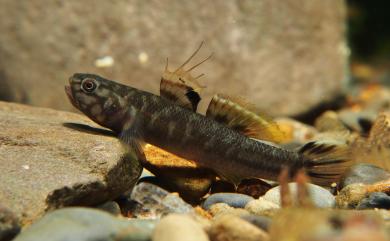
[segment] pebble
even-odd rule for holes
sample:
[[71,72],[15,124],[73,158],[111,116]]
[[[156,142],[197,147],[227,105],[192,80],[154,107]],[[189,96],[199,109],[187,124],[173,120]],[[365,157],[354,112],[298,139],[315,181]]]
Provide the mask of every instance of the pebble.
[[117,216],[121,214],[121,210],[119,204],[117,202],[113,201],[110,201],[106,202],[95,207],[101,210],[105,211],[113,215]]
[[390,209],[390,196],[385,193],[377,192],[373,192],[375,193],[371,193],[368,197],[361,200],[357,207],[357,209],[371,209],[375,208],[382,209]]
[[369,129],[374,121],[377,115],[375,112],[371,111],[358,111],[360,112],[353,111],[346,109],[343,110],[337,113],[341,121],[352,130],[362,133],[366,133]]
[[7,241],[12,240],[14,236],[15,236],[19,233],[21,229],[18,218],[10,210],[5,207],[1,205],[0,206],[0,240],[3,241]]
[[211,240],[214,241],[258,241],[269,240],[269,235],[264,231],[260,229],[254,225],[244,220],[239,217],[232,215],[221,215],[214,220],[208,232]]
[[[312,201],[315,206],[321,208],[330,208],[334,207],[335,203],[335,197],[326,189],[322,187],[312,184],[308,183],[307,186],[309,192],[311,196]],[[264,199],[274,203],[280,206],[280,185],[269,190],[263,197]],[[296,183],[289,183],[289,187],[294,201],[296,201],[297,191],[297,187]]]
[[120,204],[124,207],[125,213],[130,212],[132,217],[141,218],[150,218],[154,219],[159,218],[170,213],[193,213],[194,211],[193,207],[189,204],[184,201],[177,193],[171,193],[163,189],[156,185],[149,183],[143,182],[136,185],[129,199],[125,200]]
[[271,226],[272,220],[271,218],[263,216],[255,215],[249,214],[251,215],[242,215],[241,218],[248,222],[252,223],[254,225],[263,230],[268,231],[270,226]]
[[246,210],[242,208],[234,208],[224,203],[217,203],[213,205],[212,205],[209,210],[210,214],[215,217],[221,215],[225,214],[229,214],[237,216],[249,215],[250,213]]
[[21,234],[16,237],[14,241],[39,241],[43,240],[58,241],[70,240],[85,241],[97,240],[114,241],[120,240],[133,241],[145,241],[150,240],[156,222],[152,220],[129,220],[114,217],[106,212],[90,208],[63,208],[49,213],[39,220],[24,230]]
[[156,226],[153,232],[152,237],[152,241],[208,241],[209,239],[205,231],[203,230],[201,225],[194,220],[191,216],[182,214],[170,214],[165,217],[161,219],[161,220]]
[[351,167],[349,171],[345,174],[341,182],[340,183],[340,188],[342,188],[351,184],[359,183],[366,184],[372,184],[381,181],[386,180],[390,178],[390,173],[383,169],[379,167],[370,164],[360,163],[362,164],[357,164]]
[[204,202],[202,206],[202,207],[207,210],[214,204],[217,203],[225,203],[232,207],[239,208],[244,208],[247,203],[252,200],[254,200],[254,198],[250,196],[242,194],[236,193],[217,193],[210,195]]
[[253,200],[247,203],[246,207],[245,205],[245,210],[246,210],[253,214],[263,216],[272,216],[280,209],[280,205],[277,204],[273,202],[267,200],[261,197],[262,198],[256,199],[258,200]]
[[260,179],[256,179],[252,178],[254,179],[245,179],[241,181],[237,188],[237,192],[243,194],[245,194],[251,196],[255,198],[259,198],[259,197],[264,195],[268,190],[272,188],[272,186],[268,183]]
[[366,186],[358,183],[359,184],[352,184],[345,187],[341,190],[335,198],[336,202],[336,206],[340,208],[354,208],[358,205],[360,201],[366,197],[367,193]]
[[208,169],[201,167],[194,162],[184,159],[149,144],[145,144],[144,149],[146,159],[142,162],[143,166],[166,184],[169,188],[179,193],[185,200],[192,201],[197,201],[208,192],[212,183],[215,179],[215,173]]

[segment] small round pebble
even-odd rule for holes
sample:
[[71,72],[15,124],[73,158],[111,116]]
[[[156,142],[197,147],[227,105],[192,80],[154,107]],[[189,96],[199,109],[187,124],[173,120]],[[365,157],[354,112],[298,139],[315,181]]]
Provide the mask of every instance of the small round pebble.
[[232,207],[239,208],[244,208],[247,203],[252,200],[254,200],[254,198],[250,196],[242,194],[234,193],[217,193],[209,196],[205,201],[202,206],[204,209],[208,210],[213,204],[218,203],[225,203]]
[[101,210],[105,211],[114,215],[117,216],[121,214],[121,210],[119,204],[117,202],[113,201],[110,201],[106,202],[95,207]]
[[375,193],[371,193],[367,198],[365,198],[362,200],[361,201],[357,207],[357,209],[371,209],[375,208],[382,209],[390,209],[390,196],[385,193],[377,192],[373,192]]
[[249,215],[249,213],[247,210],[240,208],[234,208],[224,203],[216,203],[210,207],[209,211],[212,216],[217,216],[226,214],[237,215],[235,216]]
[[215,219],[211,225],[209,232],[210,239],[213,241],[258,241],[269,240],[268,234],[254,225],[244,220],[239,217],[232,215],[222,215]]
[[336,197],[336,203],[337,207],[342,208],[353,208],[357,206],[361,200],[365,198],[367,193],[366,186],[362,184],[352,184],[343,188]]
[[[317,185],[312,184],[308,183],[307,186],[309,192],[313,203],[316,207],[323,208],[331,208],[335,206],[335,197],[326,189]],[[265,199],[274,203],[278,205],[280,205],[280,185],[269,190],[263,197]],[[293,200],[295,200],[297,195],[297,187],[296,183],[289,183],[289,187],[293,198]]]
[[152,241],[208,241],[209,239],[205,231],[203,230],[201,225],[194,220],[191,216],[182,214],[170,214],[161,219],[161,220],[157,225],[152,235]]
[[260,199],[249,201],[245,207],[245,211],[246,210],[253,214],[263,216],[272,216],[276,211],[280,209],[280,205],[277,204],[273,202],[267,200],[263,198],[258,198]]
[[272,219],[268,217],[255,215],[245,215],[241,216],[242,219],[247,221],[251,223],[259,228],[260,228],[263,230],[268,231],[270,226],[272,222]]

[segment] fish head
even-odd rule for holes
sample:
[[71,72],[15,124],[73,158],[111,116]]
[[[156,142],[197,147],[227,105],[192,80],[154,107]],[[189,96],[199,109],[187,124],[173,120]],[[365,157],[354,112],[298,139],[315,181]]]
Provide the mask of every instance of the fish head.
[[126,91],[128,87],[93,74],[76,73],[69,78],[69,85],[65,87],[65,91],[72,105],[89,117],[91,119],[100,125],[110,129],[116,132],[121,130],[121,127],[127,111]]

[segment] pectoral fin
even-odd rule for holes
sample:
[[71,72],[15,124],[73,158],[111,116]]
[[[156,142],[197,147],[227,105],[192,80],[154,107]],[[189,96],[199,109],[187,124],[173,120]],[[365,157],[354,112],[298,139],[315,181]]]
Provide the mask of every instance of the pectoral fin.
[[120,141],[124,144],[124,147],[130,149],[130,152],[135,154],[139,160],[144,161],[142,160],[146,160],[145,153],[144,155],[143,149],[144,143],[142,139],[142,119],[135,108],[131,107],[129,110],[126,121],[119,136]]
[[235,130],[251,138],[279,143],[284,140],[284,133],[279,128],[277,124],[269,117],[264,114],[261,114],[259,110],[253,105],[240,98],[234,97],[230,97],[216,93],[212,99],[207,109],[206,116],[226,125],[230,128]]
[[202,74],[196,77],[191,76],[191,71],[209,59],[211,55],[205,59],[186,70],[184,68],[198,52],[204,43],[202,42],[198,48],[179,68],[172,72],[168,70],[168,58],[167,62],[164,73],[163,73],[160,84],[160,95],[165,98],[185,108],[191,109],[196,112],[198,104],[201,99],[200,94],[200,90],[206,87],[199,84],[197,80],[204,75]]

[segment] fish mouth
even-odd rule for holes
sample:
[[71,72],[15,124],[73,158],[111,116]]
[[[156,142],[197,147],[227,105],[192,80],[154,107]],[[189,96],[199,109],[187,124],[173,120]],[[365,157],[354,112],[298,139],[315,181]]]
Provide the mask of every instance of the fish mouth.
[[78,104],[74,98],[70,85],[65,85],[65,92],[73,106],[77,108],[78,109],[79,109],[79,105]]

